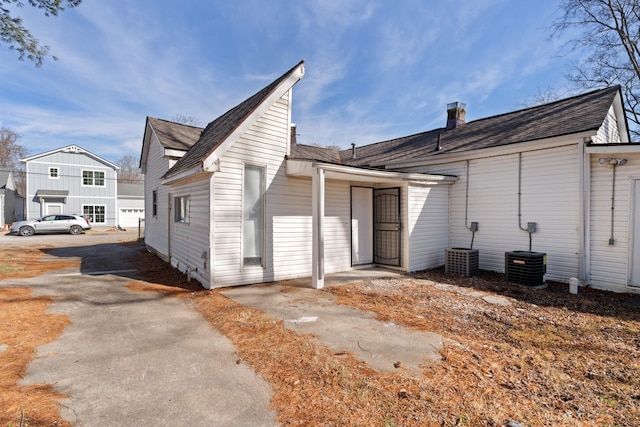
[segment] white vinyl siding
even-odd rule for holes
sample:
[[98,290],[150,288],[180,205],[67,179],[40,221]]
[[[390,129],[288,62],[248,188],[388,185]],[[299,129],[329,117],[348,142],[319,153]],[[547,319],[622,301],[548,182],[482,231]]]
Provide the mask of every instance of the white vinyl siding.
[[[273,234],[275,219],[274,214],[288,189],[284,181],[288,179],[285,175],[283,164],[289,136],[289,93],[287,92],[258,119],[224,154],[220,160],[220,171],[215,173],[214,199],[212,203],[212,219],[214,246],[214,268],[212,273],[215,278],[215,287],[271,281],[274,276],[273,251]],[[243,166],[246,161],[258,161],[266,167],[265,196],[265,234],[264,269],[242,268],[242,188]]]
[[210,175],[204,174],[197,180],[185,183],[173,184],[170,189],[174,204],[176,200],[189,200],[188,221],[171,222],[170,227],[171,238],[170,255],[171,265],[187,275],[196,279],[205,287],[209,287],[210,276],[209,255],[209,208],[210,204],[209,195]]
[[351,220],[350,203],[350,182],[327,180],[325,184],[325,234],[324,238],[325,258],[325,273],[331,273],[349,270],[351,267],[351,229],[350,224]]
[[[474,249],[479,249],[480,269],[504,272],[504,253],[519,250],[529,251],[529,234],[519,228],[518,204],[519,153],[514,153],[500,156],[474,159],[469,162],[469,177],[465,160],[455,164],[437,165],[428,168],[431,173],[453,174],[459,176],[459,180],[451,187],[450,200],[450,247],[470,247],[472,233],[465,227],[473,221],[478,222],[479,228],[475,234]],[[578,275],[579,227],[579,193],[578,144],[522,153],[521,190],[521,224],[525,229],[528,222],[537,222],[537,231],[532,236],[532,251],[546,253],[548,261],[546,279],[551,280],[565,281]],[[468,206],[467,201],[467,178],[468,182]],[[467,217],[465,225],[465,208]]]
[[[630,227],[633,214],[631,203],[631,180],[640,177],[640,155],[621,155],[609,154],[605,155],[591,155],[591,199],[590,214],[591,220],[590,239],[591,255],[589,284],[596,288],[622,292],[627,291],[627,287],[630,268],[628,264],[631,256]],[[599,157],[621,157],[629,159],[627,165],[616,167],[616,181],[613,208],[613,236],[615,240],[615,245],[609,245],[609,240],[611,236],[611,215],[613,184],[613,170],[599,164]]]
[[[169,220],[168,215],[169,209],[168,188],[161,184],[161,178],[175,161],[163,157],[163,149],[160,143],[154,134],[149,129],[149,149],[146,160],[148,165],[145,176],[145,244],[155,251],[162,257],[168,259],[169,254],[168,235]],[[155,193],[156,206],[153,205],[154,198]],[[155,206],[157,215],[153,215]]]
[[428,187],[414,186],[409,185],[407,189],[408,197],[408,219],[407,224],[405,228],[409,244],[408,271],[417,271],[437,267],[444,264],[444,251],[449,245],[449,214],[448,210],[449,198],[449,186]]
[[601,144],[615,142],[620,142],[620,136],[618,127],[618,123],[616,118],[615,111],[613,105],[609,109],[602,126],[599,129],[594,142]]

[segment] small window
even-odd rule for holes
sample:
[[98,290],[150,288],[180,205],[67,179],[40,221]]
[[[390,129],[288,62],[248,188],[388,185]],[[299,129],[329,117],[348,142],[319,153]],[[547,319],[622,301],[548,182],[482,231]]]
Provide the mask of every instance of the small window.
[[59,179],[59,169],[56,167],[50,167],[49,170],[49,178],[52,179]]
[[155,189],[152,193],[152,215],[153,217],[157,217],[157,192]]
[[175,198],[175,222],[185,223],[189,223],[189,208],[190,210],[189,201],[189,196],[181,196]]
[[90,222],[95,223],[106,223],[106,209],[104,205],[83,205],[83,215],[88,218]]
[[82,172],[83,176],[83,186],[105,186],[105,172],[101,171],[92,171],[86,170]]

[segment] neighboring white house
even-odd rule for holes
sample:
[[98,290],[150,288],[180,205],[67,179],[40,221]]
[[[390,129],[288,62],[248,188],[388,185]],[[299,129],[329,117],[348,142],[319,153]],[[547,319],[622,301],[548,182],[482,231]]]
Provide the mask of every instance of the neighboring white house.
[[48,214],[61,213],[86,215],[94,227],[117,227],[118,209],[117,204],[117,172],[118,166],[78,146],[71,145],[29,157],[21,160],[26,166],[26,219],[34,219]]
[[[618,291],[640,291],[640,261],[640,145],[630,144],[619,87],[608,88],[553,103],[466,123],[464,104],[451,104],[447,126],[423,133],[340,151],[296,144],[292,123],[292,88],[304,75],[303,61],[269,85],[201,129],[148,117],[140,162],[145,177],[147,247],[208,288],[264,282],[312,275],[312,286],[322,288],[325,273],[345,271],[360,265],[382,265],[407,272],[443,266],[446,247],[470,247],[472,236],[470,222],[478,222],[473,248],[479,250],[481,269],[504,271],[505,252],[530,249],[548,254],[547,279],[565,281],[574,276],[591,286]],[[528,223],[535,223],[535,232],[527,232]]]
[[145,208],[144,193],[144,183],[137,183],[117,182],[117,189],[118,213],[118,226],[125,229],[130,228],[136,228],[140,225],[144,226],[144,212]]
[[24,197],[18,193],[12,170],[9,168],[0,167],[0,229],[16,221],[22,220],[24,217]]

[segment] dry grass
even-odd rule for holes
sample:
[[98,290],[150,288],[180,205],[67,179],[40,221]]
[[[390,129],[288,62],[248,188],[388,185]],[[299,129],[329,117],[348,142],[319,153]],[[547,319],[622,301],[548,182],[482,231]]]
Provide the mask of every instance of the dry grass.
[[[54,341],[69,323],[67,316],[51,314],[45,312],[52,303],[52,299],[47,297],[32,297],[30,289],[20,288],[0,288],[0,345],[4,346],[0,354],[0,425],[33,426],[70,425],[60,417],[58,403],[63,397],[46,384],[23,386],[19,385],[20,380],[24,377],[28,363],[32,360],[37,346]],[[44,253],[38,248],[6,247],[0,251],[0,278],[4,280],[34,277],[46,272],[77,265],[77,261],[61,261],[41,262]]]
[[64,396],[54,391],[50,385],[43,384],[35,385],[18,385],[26,372],[27,365],[32,359],[38,346],[48,343],[56,339],[70,322],[65,315],[50,314],[45,312],[52,302],[50,298],[32,297],[30,289],[0,288],[0,344],[7,346],[0,353],[0,425],[29,426],[60,426],[71,425],[61,418],[59,411],[59,402]]
[[13,247],[3,247],[0,251],[0,280],[17,279],[35,277],[47,272],[72,266],[79,265],[79,261],[58,261],[42,262],[42,257],[45,255],[43,251],[52,248],[49,246],[40,248],[24,247]]
[[[478,425],[503,426],[512,420],[527,426],[587,425],[638,426],[640,418],[640,316],[638,309],[622,308],[623,296],[583,289],[578,297],[569,295],[563,285],[553,284],[547,291],[507,286],[500,275],[484,273],[480,278],[449,277],[436,270],[405,279],[375,280],[327,289],[342,303],[376,313],[379,318],[416,329],[437,332],[450,339],[442,351],[443,363],[426,368],[419,378],[380,374],[349,354],[333,352],[309,336],[298,334],[284,327],[282,322],[254,309],[239,304],[214,291],[204,291],[151,254],[141,251],[138,256],[146,280],[130,283],[132,289],[147,290],[189,299],[213,325],[231,339],[236,348],[239,363],[247,363],[272,386],[274,394],[271,403],[283,425],[328,426],[473,426]],[[2,391],[1,407],[34,408],[26,393],[11,385],[11,394]],[[506,307],[488,304],[472,293],[478,290],[509,297],[514,304]],[[48,394],[53,409],[59,396],[42,385],[43,396]],[[38,299],[15,295],[8,298],[40,303]],[[32,323],[18,336],[43,326]],[[51,425],[54,421],[39,423],[35,419],[28,425]],[[4,370],[20,372],[18,365]],[[15,415],[10,421],[17,426]]]
[[[156,270],[154,276],[169,287],[154,285],[158,290],[191,298],[212,325],[230,338],[236,347],[240,362],[249,363],[274,389],[272,404],[283,425],[461,426],[466,425],[502,426],[513,420],[527,426],[587,425],[592,426],[638,426],[640,417],[640,312],[621,307],[624,296],[584,289],[579,296],[568,295],[564,285],[553,284],[547,291],[508,286],[499,275],[486,273],[480,278],[447,277],[435,270],[411,278],[369,281],[327,289],[339,298],[340,303],[376,313],[378,318],[419,330],[438,332],[450,340],[442,351],[443,363],[424,370],[422,378],[379,374],[348,354],[335,354],[310,337],[297,334],[263,313],[236,303],[214,291],[179,290],[188,285],[180,275],[166,279]],[[507,307],[488,304],[472,293],[477,291],[509,297],[514,304]]]

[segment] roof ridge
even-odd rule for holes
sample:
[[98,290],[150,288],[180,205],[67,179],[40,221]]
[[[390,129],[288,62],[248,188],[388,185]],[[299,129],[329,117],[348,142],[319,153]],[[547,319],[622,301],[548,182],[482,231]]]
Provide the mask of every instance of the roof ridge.
[[613,85],[598,89],[597,89],[584,93],[582,93],[571,96],[553,101],[540,104],[515,110],[476,119],[465,123],[465,125],[485,120],[492,119],[507,115],[524,112],[545,107],[548,107],[552,105],[570,101],[578,98],[585,97],[595,94],[599,92],[606,92],[615,89],[615,91],[619,90],[620,85]]
[[184,156],[179,159],[176,163],[164,176],[170,176],[180,171],[189,169],[212,154],[275,90],[296,70],[303,65],[305,61],[301,61],[272,82],[221,115],[208,124],[201,133],[200,137]]
[[171,124],[172,124],[199,129],[204,129],[203,127],[199,126],[191,125],[183,123],[176,122],[171,120],[164,119],[151,116],[147,116],[148,119],[156,120],[165,122]]

